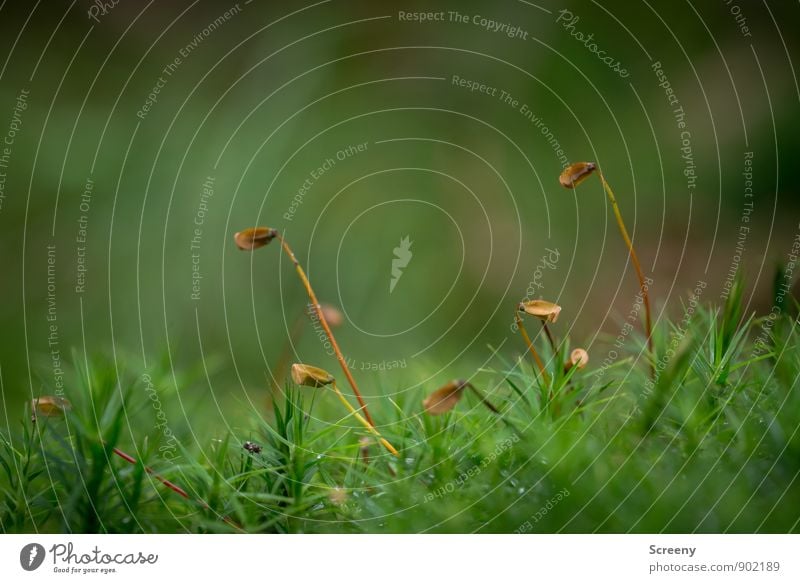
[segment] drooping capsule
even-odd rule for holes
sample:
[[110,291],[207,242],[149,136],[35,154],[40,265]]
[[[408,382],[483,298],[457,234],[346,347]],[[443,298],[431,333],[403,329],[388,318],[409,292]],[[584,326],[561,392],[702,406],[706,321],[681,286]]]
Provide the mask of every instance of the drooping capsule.
[[453,409],[462,397],[464,389],[468,384],[466,380],[458,379],[450,382],[435,391],[422,401],[426,412],[431,415],[438,415],[446,413]]
[[519,310],[549,323],[555,323],[557,320],[561,310],[560,306],[554,303],[544,300],[531,300],[529,301],[521,302],[519,306]]
[[559,178],[560,184],[564,187],[570,189],[574,188],[593,173],[597,168],[596,164],[592,162],[579,162],[571,165],[562,171]]
[[235,233],[234,240],[239,249],[250,251],[265,246],[277,236],[277,229],[266,227],[254,227]]
[[305,364],[296,363],[291,366],[291,375],[295,384],[316,388],[328,385],[334,382],[334,377],[328,372],[320,368]]

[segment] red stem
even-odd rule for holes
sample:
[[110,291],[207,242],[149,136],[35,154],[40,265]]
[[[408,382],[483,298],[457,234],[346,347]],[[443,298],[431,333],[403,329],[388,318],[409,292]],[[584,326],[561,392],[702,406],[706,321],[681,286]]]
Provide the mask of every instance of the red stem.
[[[145,472],[152,476],[164,485],[186,499],[191,500],[191,496],[184,490],[172,482],[161,476],[145,465],[144,468]],[[139,462],[136,459],[119,449],[115,447],[112,449],[113,453],[134,466]],[[229,525],[241,530],[241,526],[237,524],[232,520],[226,516],[221,517]],[[211,510],[210,506],[200,498],[195,500],[205,509]]]
[[[145,471],[167,487],[174,491],[186,499],[190,499],[189,494],[184,490],[178,486],[154,472],[151,468],[144,466]],[[138,463],[136,459],[115,447],[111,450],[118,456],[131,464],[135,465]]]

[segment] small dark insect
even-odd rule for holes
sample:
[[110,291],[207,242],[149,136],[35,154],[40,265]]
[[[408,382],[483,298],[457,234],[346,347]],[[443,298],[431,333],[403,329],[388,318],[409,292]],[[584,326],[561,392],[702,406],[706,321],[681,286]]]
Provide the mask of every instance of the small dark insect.
[[250,453],[255,454],[259,454],[262,450],[262,446],[254,442],[248,441],[243,443],[243,448]]

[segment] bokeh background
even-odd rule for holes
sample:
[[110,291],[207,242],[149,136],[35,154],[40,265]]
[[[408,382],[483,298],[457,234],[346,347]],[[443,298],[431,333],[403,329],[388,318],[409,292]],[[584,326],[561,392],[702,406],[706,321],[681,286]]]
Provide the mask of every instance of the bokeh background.
[[[0,218],[0,366],[5,414],[14,414],[29,396],[52,393],[60,366],[72,367],[97,354],[111,355],[142,373],[155,362],[168,362],[184,400],[225,416],[262,404],[281,353],[307,300],[285,257],[273,246],[248,255],[234,248],[232,234],[259,223],[282,230],[306,268],[320,298],[341,308],[347,319],[336,333],[366,392],[397,391],[467,375],[490,362],[492,350],[516,354],[522,345],[510,328],[515,303],[531,293],[563,305],[559,329],[590,349],[616,333],[639,290],[599,181],[568,192],[557,185],[564,161],[596,160],[613,186],[649,277],[658,316],[679,314],[689,291],[705,281],[704,302],[718,302],[733,271],[746,273],[748,311],[769,311],[775,266],[786,259],[799,228],[797,157],[800,143],[800,96],[796,68],[800,7],[794,2],[591,2],[375,2],[342,0],[280,3],[262,1],[38,2],[4,0],[0,5],[0,139],[4,140]],[[295,359],[336,368],[310,323],[290,347]],[[390,292],[395,248],[408,236],[412,256]],[[580,31],[629,73],[617,74],[575,36]],[[515,38],[482,26],[481,17],[520,28]],[[400,13],[443,12],[442,21],[408,22]],[[652,64],[659,62],[679,103],[671,105]],[[459,78],[486,85],[486,93],[458,85]],[[688,185],[685,131],[695,179]],[[678,128],[674,108],[682,106],[686,128]],[[467,16],[467,22],[451,21],[450,10]],[[202,423],[220,422],[209,412]]]

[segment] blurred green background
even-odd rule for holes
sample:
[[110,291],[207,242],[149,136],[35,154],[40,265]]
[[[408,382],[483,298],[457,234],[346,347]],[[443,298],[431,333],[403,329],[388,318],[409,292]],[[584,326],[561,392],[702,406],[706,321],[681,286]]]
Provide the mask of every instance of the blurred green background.
[[[6,414],[32,395],[51,393],[57,380],[54,349],[67,365],[97,353],[125,356],[144,372],[157,360],[196,374],[183,399],[219,407],[220,416],[261,403],[289,332],[307,304],[302,288],[276,246],[247,255],[233,246],[232,233],[260,223],[282,230],[305,266],[321,300],[339,306],[347,316],[337,335],[367,393],[379,383],[387,393],[469,374],[490,357],[490,345],[513,355],[522,345],[510,329],[514,307],[535,281],[535,294],[564,306],[558,330],[591,350],[607,334],[615,335],[638,289],[600,184],[592,179],[575,192],[558,187],[563,161],[596,160],[613,186],[652,285],[658,313],[675,313],[698,280],[709,282],[703,301],[717,302],[734,265],[748,274],[748,311],[769,309],[773,268],[784,260],[798,231],[798,85],[795,67],[800,10],[796,3],[658,2],[320,2],[316,3],[120,2],[114,6],[80,2],[2,2],[0,13],[0,136],[11,139],[2,173],[0,313],[0,363]],[[659,62],[684,112],[697,179],[694,190],[687,189],[681,132],[652,63]],[[295,358],[334,370],[336,365],[310,325],[292,347]],[[394,251],[407,236],[413,255],[390,294]],[[625,79],[606,66],[576,35],[580,31],[630,72]],[[516,39],[481,26],[481,17],[520,28]],[[408,22],[399,13],[442,12],[444,21]],[[752,197],[745,196],[745,153],[752,152]],[[494,88],[480,93],[454,83],[454,76]],[[450,10],[467,16],[467,22],[450,21]]]

